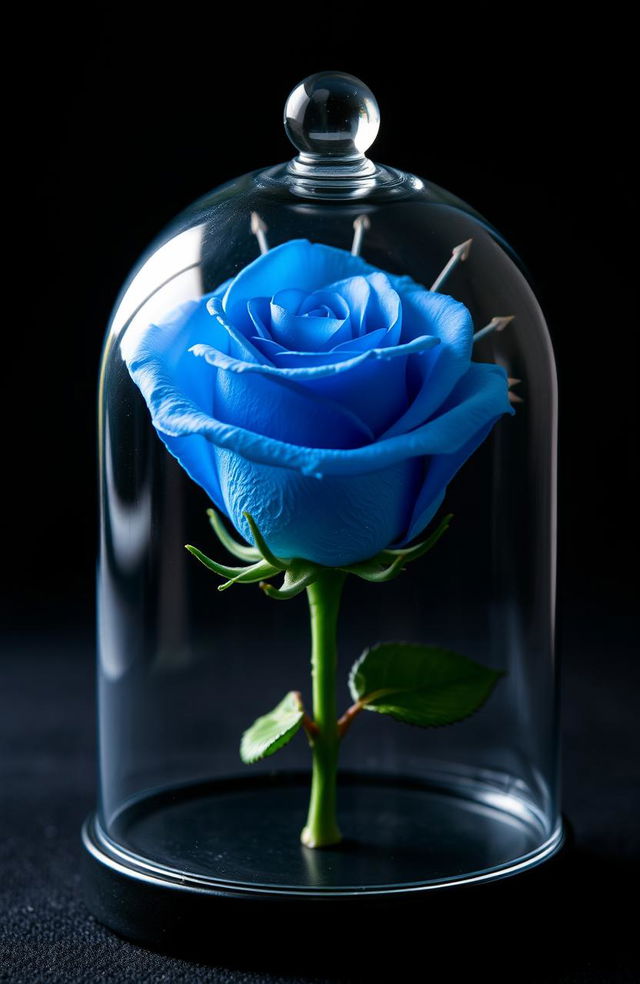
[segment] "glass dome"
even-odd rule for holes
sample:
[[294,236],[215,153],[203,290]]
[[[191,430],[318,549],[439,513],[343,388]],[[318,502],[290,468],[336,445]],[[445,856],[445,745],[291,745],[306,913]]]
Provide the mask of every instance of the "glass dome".
[[[232,895],[305,899],[402,895],[517,874],[552,856],[563,842],[558,796],[554,629],[555,584],[556,382],[552,348],[544,318],[518,258],[497,232],[467,204],[424,179],[373,163],[365,155],[380,125],[376,101],[364,84],[343,73],[321,73],[295,87],[286,105],[284,125],[299,154],[289,163],[248,173],[207,194],[177,218],[142,259],[116,304],[106,338],[99,385],[101,512],[98,673],[100,782],[98,811],[85,827],[85,844],[94,862],[134,882]],[[314,737],[351,706],[340,740],[336,811],[343,841],[317,849],[306,828]],[[385,712],[380,699],[357,701],[369,687],[381,693],[379,670],[359,664],[363,683],[349,667],[363,654],[391,642],[403,645],[383,671],[392,676],[419,651],[444,652],[418,711]],[[339,567],[343,575],[335,691],[317,662],[310,676],[311,633],[304,589],[286,601],[276,592]],[[463,710],[466,676],[447,683],[446,654],[470,660],[492,683]],[[205,555],[228,567],[254,566],[276,598],[254,581],[217,590],[225,581],[197,560]],[[272,577],[247,513],[275,556],[301,561]],[[435,533],[443,535],[424,557],[400,554]],[[449,700],[456,704],[455,721],[444,726],[435,711]],[[383,554],[402,574],[380,582]],[[240,739],[261,716],[266,734],[251,731],[240,758]],[[92,905],[106,921],[118,921],[95,899]],[[260,748],[251,762],[245,746],[252,739]],[[501,402],[487,408],[484,386]],[[313,583],[305,582],[313,613]]]

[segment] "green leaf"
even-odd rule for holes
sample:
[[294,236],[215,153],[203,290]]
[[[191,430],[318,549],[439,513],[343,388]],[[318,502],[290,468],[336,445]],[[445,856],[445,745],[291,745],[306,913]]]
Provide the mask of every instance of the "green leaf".
[[243,560],[250,562],[255,562],[261,559],[261,555],[257,549],[248,545],[243,544],[235,540],[228,531],[225,526],[222,519],[215,509],[211,508],[206,510],[211,525],[222,545],[233,555]]
[[435,727],[454,723],[467,717],[479,709],[489,696],[503,672],[486,667],[458,653],[437,647],[403,643],[383,643],[366,650],[353,666],[350,674],[349,685],[353,699],[360,702],[366,709],[390,715],[400,721],[424,727]]
[[291,690],[274,709],[267,714],[259,718],[243,733],[240,748],[240,757],[245,764],[250,764],[273,754],[284,745],[289,742],[302,725],[304,714],[299,694]]
[[309,561],[294,559],[289,562],[281,588],[277,588],[267,583],[261,585],[262,589],[268,596],[278,600],[287,600],[294,597],[300,593],[310,584],[317,579],[321,569],[319,565]]

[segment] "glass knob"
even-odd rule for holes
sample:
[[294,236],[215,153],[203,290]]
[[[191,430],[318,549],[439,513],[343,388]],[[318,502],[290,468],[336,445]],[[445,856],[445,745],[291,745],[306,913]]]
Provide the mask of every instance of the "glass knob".
[[378,132],[380,120],[379,108],[373,93],[362,81],[344,72],[320,72],[306,78],[293,89],[286,102],[284,114],[285,129],[290,140],[304,158],[327,158],[347,160],[362,159],[366,151],[374,141]]

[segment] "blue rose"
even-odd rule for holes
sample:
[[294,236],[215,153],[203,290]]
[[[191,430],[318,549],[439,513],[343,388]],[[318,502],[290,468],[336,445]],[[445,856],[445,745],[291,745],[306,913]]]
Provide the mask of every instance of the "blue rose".
[[340,249],[295,239],[268,251],[210,294],[181,307],[165,320],[121,341],[124,359],[149,408],[155,428],[168,449],[248,542],[253,540],[243,512],[250,512],[271,549],[279,556],[305,558],[324,565],[341,566],[367,559],[385,548],[405,545],[425,529],[441,504],[449,481],[509,407],[507,376],[498,365],[471,363],[473,324],[467,307],[446,295],[428,291],[408,277],[389,274]]

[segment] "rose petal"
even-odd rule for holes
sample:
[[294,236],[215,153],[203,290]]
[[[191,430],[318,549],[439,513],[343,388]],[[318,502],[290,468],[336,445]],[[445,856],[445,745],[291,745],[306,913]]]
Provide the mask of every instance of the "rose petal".
[[[367,423],[377,438],[405,409],[408,399],[406,378],[408,361],[417,355],[386,360],[372,358],[354,367],[348,372],[316,377],[306,382],[307,387],[348,407]],[[349,344],[362,343],[367,335]]]
[[[278,365],[270,366],[248,363],[228,357],[215,348],[203,345],[193,346],[194,353],[202,356],[218,368],[234,372],[277,376],[303,382],[316,395],[333,400],[351,411],[376,435],[386,428],[401,413],[407,403],[406,374],[407,356],[439,344],[438,340],[424,338],[390,349],[380,348],[353,355],[345,353],[326,353],[341,361],[323,365],[316,357],[313,365],[296,366],[294,360],[299,359],[304,363],[309,363],[305,353],[274,352],[273,347],[265,341],[255,342],[271,356]],[[375,393],[381,393],[381,398],[375,399]]]
[[[450,452],[434,455],[429,461],[423,485],[414,507],[412,518],[405,537],[396,546],[403,546],[424,530],[437,511],[444,497],[448,483],[469,457],[485,439],[493,428],[497,416],[501,415],[501,401],[496,401],[493,412],[482,420],[477,413],[470,415],[466,425],[467,437],[463,444],[452,441]],[[473,394],[477,394],[480,387],[487,386],[486,371],[500,367],[490,365],[471,363],[470,367],[455,387],[443,405],[442,419],[467,401],[474,399]],[[512,414],[514,409],[510,406],[508,412]],[[437,423],[439,417],[432,422]]]
[[[280,556],[297,556],[328,565],[347,565],[373,556],[403,533],[408,523],[423,469],[419,459],[400,461],[389,467],[356,476],[326,477],[320,480],[284,469],[251,462],[225,449],[217,448],[216,453],[221,483],[226,492],[226,507],[235,527],[252,543],[252,535],[242,511],[249,511],[272,550]],[[363,523],[363,517],[375,517],[375,521]]]
[[[333,375],[348,371],[368,360],[391,361],[413,353],[425,351],[439,345],[439,339],[425,336],[391,349],[377,348],[346,358],[343,353],[328,353],[278,352],[279,358],[291,360],[292,364],[290,368],[281,368],[277,366],[243,361],[232,356],[228,357],[223,351],[213,348],[211,355],[212,364],[238,372],[254,372],[260,374],[285,375],[293,380],[310,379]],[[319,356],[309,365],[296,365],[296,360],[307,360],[307,356]],[[197,355],[205,355],[206,345],[198,346]]]
[[[211,386],[215,388],[215,407],[219,409],[217,416],[222,422],[249,429],[291,444],[314,447],[353,448],[371,442],[374,438],[373,432],[353,412],[337,403],[282,375],[253,375],[214,369],[210,374]],[[199,354],[197,345],[193,354]]]
[[[339,293],[329,290],[318,290],[307,296],[307,301],[301,305],[299,313],[310,315],[314,313],[313,304],[323,304],[331,316],[335,318],[338,323],[337,327],[333,328],[328,338],[323,342],[314,339],[309,349],[319,351],[326,351],[334,348],[338,344],[348,340],[353,336],[353,331],[348,302]],[[299,345],[294,347],[301,350],[302,346]]]
[[[182,408],[188,415],[197,404],[204,412],[207,418],[213,407],[213,393],[210,381],[201,374],[194,375],[191,370],[192,357],[188,351],[189,344],[196,338],[208,337],[219,346],[229,345],[229,336],[219,324],[206,310],[207,295],[199,302],[189,302],[176,310],[160,325],[148,325],[144,334],[125,332],[121,341],[120,350],[132,376],[155,417],[151,404],[161,405],[163,390],[169,399],[176,398],[182,386],[189,384],[191,398]],[[192,479],[206,490],[217,507],[226,513],[216,467],[214,450],[200,434],[173,436],[165,430],[157,428],[159,436],[172,455],[176,457]],[[178,400],[174,399],[173,405],[176,412],[181,413]]]
[[384,339],[384,330],[377,333],[372,333],[372,338],[368,342],[369,336],[364,336],[339,345],[327,352],[323,351],[315,352],[302,352],[290,351],[280,344],[270,339],[253,336],[251,340],[277,368],[285,369],[314,367],[321,366],[335,366],[348,360],[350,355],[354,355],[368,350],[368,346],[376,348],[376,342]]
[[447,485],[464,463],[486,438],[496,422],[492,419],[473,435],[469,441],[455,453],[432,456],[429,462],[424,483],[415,504],[406,535],[392,547],[403,547],[416,537],[425,529],[439,509],[446,494]]
[[[376,272],[367,277],[371,290],[366,312],[366,331],[368,332],[377,328],[384,328],[390,331],[388,344],[395,345],[399,343],[401,335],[402,317],[402,312],[400,296],[392,286],[387,276],[381,272]],[[420,332],[420,334],[435,334],[432,332]]]
[[[325,308],[328,316],[343,321],[350,316],[349,306],[346,301],[339,292],[328,288],[315,291],[307,295],[305,299],[301,304],[297,313],[302,315],[307,314],[312,314],[318,309]],[[284,304],[279,296],[274,296],[273,300],[279,304]],[[285,303],[283,306],[288,307]]]
[[[312,377],[304,379],[305,389],[316,396],[329,399],[355,414],[363,424],[369,428],[374,437],[385,429],[402,411],[407,403],[406,373],[407,357],[387,359],[374,358],[364,359],[355,355],[345,362],[346,353],[337,353],[343,367],[347,367],[348,371],[330,371],[336,367],[330,364],[328,371],[315,373]],[[227,357],[212,347],[198,345],[191,347],[194,354],[202,356],[218,368],[256,378],[250,366]],[[285,366],[278,378],[291,379],[295,378],[291,372],[287,373],[286,368],[291,362],[293,355],[305,361],[306,353],[290,353],[272,341],[260,338],[253,338],[254,344],[270,356],[276,366]],[[371,394],[384,393],[384,399],[377,399]],[[365,337],[351,342],[354,346],[364,341]],[[322,363],[316,362],[317,368],[322,367]]]
[[353,336],[357,337],[364,332],[366,310],[370,297],[370,287],[365,275],[343,279],[332,285],[332,289],[340,293],[347,303],[349,310]]
[[[325,319],[328,318],[333,318],[333,313],[327,305],[318,305],[311,308],[310,305],[304,305],[310,309],[303,312],[305,316],[321,318]],[[342,322],[342,319],[338,319]]]
[[255,347],[264,354],[266,363],[270,361],[276,366],[278,366],[278,357],[283,353],[288,352],[285,348],[271,338],[252,336],[251,340]]
[[345,279],[331,285],[330,289],[341,293],[349,305],[354,337],[360,337],[370,332],[383,328],[390,331],[386,344],[396,345],[400,340],[402,320],[401,300],[389,277],[381,271],[375,271],[364,276]]
[[243,333],[228,321],[223,310],[221,299],[217,296],[213,296],[206,303],[207,310],[210,314],[226,332],[230,340],[229,353],[237,358],[259,363],[264,361],[264,356]]
[[387,347],[384,343],[388,340],[389,334],[389,329],[379,328],[353,338],[333,347],[330,352],[341,353],[368,351],[377,347]]
[[[243,428],[223,423],[201,409],[189,394],[193,384],[188,381],[201,376],[191,370],[186,380],[167,363],[167,342],[158,339],[167,329],[150,326],[146,343],[128,364],[132,376],[141,389],[150,409],[154,426],[170,437],[201,435],[206,440],[220,447],[226,447],[255,462],[295,469],[310,475],[335,474],[354,475],[385,467],[409,457],[442,453],[455,453],[490,420],[494,420],[503,413],[513,413],[508,399],[506,373],[496,365],[472,364],[456,392],[460,403],[414,431],[350,450],[303,447],[274,439]],[[281,372],[276,369],[237,361],[227,357],[227,367],[240,371]],[[346,362],[337,367],[318,367],[315,373],[324,374],[328,371],[345,370]],[[207,346],[196,346],[219,358],[224,361],[224,353]],[[351,367],[370,357],[370,352],[350,360]],[[290,371],[291,379],[299,372],[313,376],[313,370],[308,369]]]
[[[333,289],[335,284],[348,277],[384,272],[368,263],[359,256],[353,256],[338,248],[319,243],[312,243],[303,238],[286,242],[273,248],[242,269],[228,287],[223,300],[224,309],[230,321],[244,331],[250,328],[246,305],[251,298],[259,296],[272,296],[274,284],[287,288],[295,288],[309,293],[318,289]],[[391,287],[415,285],[409,277],[388,276]]]
[[404,335],[412,338],[413,333],[422,334],[426,331],[440,339],[441,343],[436,349],[416,361],[416,367],[420,368],[421,380],[420,387],[407,410],[385,433],[386,438],[411,430],[428,420],[443,404],[470,364],[473,334],[473,324],[470,313],[464,305],[445,295],[432,292],[422,291],[407,294],[403,297]]
[[[247,305],[247,310],[252,322],[260,337],[266,340],[271,340],[270,325],[271,321],[270,304],[269,298],[264,297],[251,298]],[[256,340],[250,336],[252,341]]]
[[308,296],[306,291],[296,288],[285,288],[276,292],[271,298],[270,303],[274,303],[294,314],[302,313],[301,308]]
[[288,349],[304,351],[314,351],[321,350],[331,344],[333,336],[338,332],[345,322],[334,318],[292,314],[272,301],[271,306],[271,337],[280,344]]
[[349,361],[350,357],[349,353],[345,354],[339,348],[335,351],[302,352],[292,351],[272,342],[264,345],[264,350],[277,368],[290,370],[294,368],[312,368],[326,366],[336,366]]
[[319,347],[318,351],[331,351],[341,343],[347,342],[352,338],[353,330],[350,317],[348,316],[341,322],[339,327],[333,333],[322,347]]

